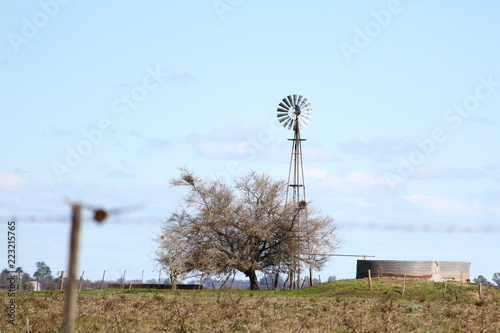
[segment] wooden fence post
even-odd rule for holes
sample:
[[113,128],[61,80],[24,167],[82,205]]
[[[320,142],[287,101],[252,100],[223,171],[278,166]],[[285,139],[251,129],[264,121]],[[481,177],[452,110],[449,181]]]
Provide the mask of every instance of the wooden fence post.
[[15,285],[15,290],[20,290],[21,280],[21,271],[18,271],[17,274],[17,279]]
[[84,271],[82,271],[82,274],[80,278],[79,289],[79,291],[81,291],[83,278],[84,276]]
[[101,282],[101,286],[100,288],[102,291],[103,287],[105,278],[106,270],[104,270],[103,273],[102,281]]
[[124,270],[124,272],[122,282],[121,288],[123,291],[125,282],[126,274],[126,270]]
[[71,218],[72,222],[70,240],[69,266],[68,271],[67,293],[65,301],[64,311],[63,330],[62,328],[63,333],[72,333],[75,331],[74,326],[77,313],[77,304],[78,294],[77,292],[78,284],[76,276],[77,272],[78,264],[80,230],[81,214],[81,205],[77,204],[72,204],[72,214]]
[[372,282],[371,271],[369,268],[368,272],[369,284],[369,289],[371,292],[372,288]]
[[63,288],[64,278],[64,271],[61,271],[61,273],[59,285],[59,292],[61,292]]
[[402,294],[403,296],[405,292],[406,282],[406,274],[404,275],[403,284]]
[[482,284],[480,281],[479,284],[478,290],[479,296],[479,300],[482,301],[483,301],[483,291]]

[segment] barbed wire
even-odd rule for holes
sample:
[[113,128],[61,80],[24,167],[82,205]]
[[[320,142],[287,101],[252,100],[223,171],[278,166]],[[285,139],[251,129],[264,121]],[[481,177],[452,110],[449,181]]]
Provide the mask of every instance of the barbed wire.
[[391,223],[365,223],[355,222],[344,225],[343,227],[353,230],[369,230],[380,231],[403,232],[413,233],[414,232],[433,232],[456,233],[467,233],[465,234],[478,233],[493,234],[500,233],[500,226],[498,225],[459,224],[417,223],[403,223],[399,224]]
[[[400,224],[385,222],[348,222],[339,225],[341,230],[377,231],[400,232],[412,233],[421,232],[447,233],[484,234],[500,234],[500,223],[483,225],[475,224],[451,224],[429,223],[400,223]],[[42,224],[70,224],[70,215],[18,215],[14,214],[9,216],[5,215],[0,215],[0,220],[7,221],[14,221],[23,223]],[[140,216],[121,215],[108,217],[105,224],[136,225],[160,225],[167,220],[166,216]],[[94,223],[92,218],[89,216],[81,221],[84,223]]]
[[[12,221],[37,224],[70,224],[70,215],[68,214],[66,215],[9,215],[11,216],[4,215],[0,215],[0,220],[7,221]],[[156,224],[158,225],[167,220],[167,217],[162,217],[126,216],[115,216],[107,218],[105,224],[127,224],[131,225],[140,224]],[[94,223],[94,219],[87,215],[82,221],[82,223]]]

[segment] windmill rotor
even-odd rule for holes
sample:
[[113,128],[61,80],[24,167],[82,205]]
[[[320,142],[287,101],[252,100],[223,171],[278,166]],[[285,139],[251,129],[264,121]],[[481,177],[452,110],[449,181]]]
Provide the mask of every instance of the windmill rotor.
[[293,94],[295,95],[290,95],[282,99],[277,109],[277,117],[280,123],[286,128],[290,129],[297,130],[303,127],[307,126],[311,119],[312,115],[312,109],[311,105],[307,99],[301,95]]

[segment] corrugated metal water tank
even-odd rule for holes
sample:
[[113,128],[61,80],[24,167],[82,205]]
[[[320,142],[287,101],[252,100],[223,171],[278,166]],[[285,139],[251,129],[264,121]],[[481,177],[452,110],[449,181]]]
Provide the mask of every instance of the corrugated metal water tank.
[[470,262],[448,261],[411,261],[389,260],[358,260],[356,278],[367,278],[369,269],[372,277],[401,278],[406,278],[411,279],[433,281],[460,281],[464,282],[470,279]]

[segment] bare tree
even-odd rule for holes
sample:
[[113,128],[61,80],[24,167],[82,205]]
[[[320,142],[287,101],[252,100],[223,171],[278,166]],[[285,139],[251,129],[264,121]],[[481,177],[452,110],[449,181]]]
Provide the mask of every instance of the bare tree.
[[308,207],[309,216],[300,224],[300,231],[296,220],[298,215],[305,206],[295,207],[285,204],[287,185],[285,181],[273,181],[269,175],[252,172],[236,180],[233,186],[229,186],[220,180],[203,181],[184,168],[179,178],[173,179],[170,183],[175,186],[187,186],[190,192],[183,198],[182,210],[173,214],[163,225],[162,234],[159,239],[160,247],[156,253],[157,260],[172,272],[179,268],[178,273],[201,272],[207,275],[226,276],[235,270],[243,273],[250,280],[250,289],[259,289],[256,272],[287,272],[298,260],[318,270],[325,263],[326,257],[308,255],[303,257],[300,253],[314,248],[316,253],[332,252],[339,244],[335,234],[336,228],[331,217],[322,216]]
[[184,211],[181,214],[173,213],[165,225],[162,226],[162,234],[155,240],[160,244],[159,248],[155,251],[156,259],[164,271],[166,271],[172,285],[172,289],[175,290],[178,282],[181,279],[188,276],[193,270],[192,261],[190,257],[192,253],[189,247],[189,243],[185,241],[189,234],[190,230],[186,223],[188,220]]

